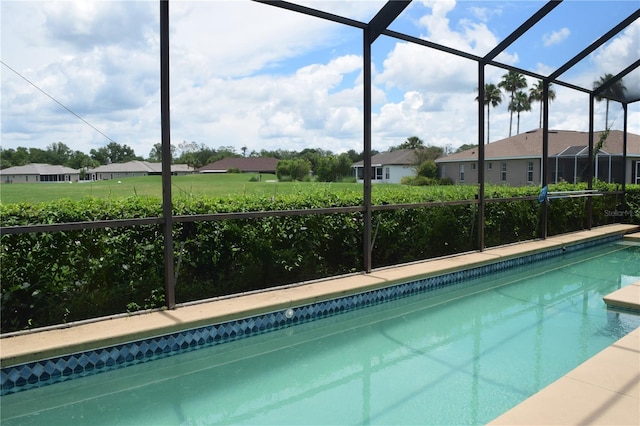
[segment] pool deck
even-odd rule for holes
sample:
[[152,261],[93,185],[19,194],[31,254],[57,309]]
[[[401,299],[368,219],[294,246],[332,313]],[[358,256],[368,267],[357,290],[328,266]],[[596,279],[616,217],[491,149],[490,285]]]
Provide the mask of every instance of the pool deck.
[[[483,251],[374,270],[369,274],[356,274],[311,282],[279,289],[179,306],[176,310],[163,310],[131,315],[122,315],[23,333],[0,336],[0,365],[4,367],[133,341],[288,308],[385,287],[399,283],[455,271],[556,248],[613,234],[626,234],[624,238],[640,241],[639,226],[617,224],[604,226],[590,230],[556,236],[545,239],[487,249]],[[497,424],[640,424],[640,327],[581,365],[573,371],[493,421]],[[607,305],[631,309],[640,309],[640,281],[611,294],[606,299]]]

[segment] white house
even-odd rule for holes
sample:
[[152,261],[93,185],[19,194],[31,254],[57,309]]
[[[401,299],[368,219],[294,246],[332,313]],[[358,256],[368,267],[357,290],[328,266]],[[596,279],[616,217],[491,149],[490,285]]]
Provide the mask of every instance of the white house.
[[[402,149],[389,152],[380,153],[371,157],[371,175],[372,183],[401,183],[401,179],[406,176],[411,176],[415,175],[416,159],[414,150],[408,149]],[[353,176],[355,176],[358,182],[362,182],[364,178],[364,161],[359,161],[352,165]]]
[[60,165],[54,165],[39,163],[31,163],[23,166],[14,166],[0,170],[0,179],[2,183],[34,183],[57,182],[78,182],[80,174],[78,170]]

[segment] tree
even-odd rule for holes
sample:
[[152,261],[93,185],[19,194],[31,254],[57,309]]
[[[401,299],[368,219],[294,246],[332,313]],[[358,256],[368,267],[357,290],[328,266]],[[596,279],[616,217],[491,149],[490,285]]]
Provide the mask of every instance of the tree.
[[134,160],[141,160],[141,158],[136,156],[134,150],[126,145],[121,145],[115,142],[111,142],[106,147],[102,147],[97,150],[93,149],[90,152],[91,158],[101,164],[122,163]]
[[432,146],[423,146],[425,147],[415,149],[415,155],[416,159],[415,164],[419,165],[425,162],[425,161],[434,160],[443,156],[444,156],[444,150],[442,147]]
[[[152,162],[161,162],[162,160],[162,144],[160,143],[156,143],[153,147],[149,153],[149,155],[148,160]],[[172,160],[175,156],[175,153],[176,149],[174,145],[171,145],[170,148],[171,154],[171,156]]]
[[46,157],[48,157],[46,163],[56,165],[62,165],[66,163],[69,159],[72,153],[72,151],[68,146],[61,142],[57,142],[47,146],[46,153]]
[[457,153],[462,152],[467,150],[470,149],[478,147],[478,145],[476,144],[464,144],[457,148],[458,149],[454,152]]
[[[487,107],[487,143],[491,142],[490,141],[490,107],[495,107],[502,102],[502,93],[500,89],[496,85],[491,83],[485,84],[484,99],[484,103]],[[475,100],[478,101],[479,99],[479,95]]]
[[248,149],[246,146],[242,146],[244,147],[241,147],[241,150],[243,154],[243,157],[246,157],[246,153]]
[[[542,128],[543,102],[543,81],[539,79],[529,91],[529,103],[540,102],[540,111],[539,128]],[[551,87],[553,83],[549,83],[548,90],[548,101],[553,101],[556,97],[556,93]]]
[[[502,88],[510,93],[510,101],[509,106],[513,105],[516,91],[523,89],[527,87],[527,83],[525,77],[521,74],[515,71],[509,71],[508,73],[503,75],[502,78],[503,79],[498,85],[498,87]],[[513,114],[514,110],[510,109],[510,117],[509,138],[512,134],[512,122]]]
[[[609,114],[609,102],[610,98],[617,99],[623,98],[627,88],[625,87],[622,79],[619,79],[605,90],[601,92],[594,98],[599,102],[606,99],[605,129],[609,128],[608,116]],[[594,81],[593,86],[594,90],[598,88],[606,83],[614,77],[612,74],[607,73],[600,77],[598,81]]]
[[309,177],[311,169],[310,163],[306,160],[302,159],[296,159],[292,160],[280,160],[276,167],[276,174],[279,180],[285,180],[287,176],[292,180],[296,180],[300,181],[304,180]]
[[422,176],[427,178],[436,179],[437,177],[438,168],[434,160],[427,160],[420,164],[416,171],[417,176]]
[[522,91],[518,91],[515,95],[512,101],[509,106],[509,109],[512,113],[515,112],[517,113],[517,134],[519,134],[520,113],[526,111],[531,111],[531,106],[528,95]]
[[422,148],[424,147],[424,143],[419,137],[415,136],[412,136],[407,138],[404,142],[396,147],[397,146],[390,147],[389,151],[393,151],[403,149],[415,149]]
[[71,168],[76,169],[85,169],[89,167],[97,167],[99,164],[94,160],[86,154],[80,151],[74,151],[70,156],[68,160],[64,165]]

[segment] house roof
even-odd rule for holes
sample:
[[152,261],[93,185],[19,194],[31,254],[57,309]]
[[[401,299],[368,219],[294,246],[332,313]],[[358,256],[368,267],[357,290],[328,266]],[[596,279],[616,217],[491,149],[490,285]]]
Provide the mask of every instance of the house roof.
[[[371,157],[371,164],[375,166],[378,165],[414,165],[416,161],[415,150],[409,149],[401,149],[393,151],[380,153]],[[359,161],[353,164],[354,167],[360,166],[361,168],[364,164],[364,161]]]
[[228,157],[223,159],[206,165],[196,170],[202,173],[213,172],[225,172],[230,169],[235,168],[243,172],[256,172],[275,173],[277,165],[279,160],[271,157]]
[[[162,173],[162,162],[152,162],[135,160],[124,163],[113,163],[106,165],[102,165],[91,170],[92,173]],[[174,172],[181,171],[193,171],[193,168],[185,164],[172,164],[170,169]]]
[[15,166],[0,170],[0,174],[11,175],[49,175],[72,174],[79,174],[79,171],[71,168],[60,165],[53,165],[41,163],[31,163],[23,166]]
[[[543,133],[542,129],[535,130],[490,143],[485,146],[485,160],[513,159],[524,158],[542,158],[542,141]],[[588,145],[588,132],[556,130],[549,130],[548,135],[549,157],[561,155],[575,155],[585,149]],[[612,155],[621,155],[623,151],[623,132],[619,130],[611,130],[601,150]],[[475,147],[467,150],[437,159],[436,163],[441,163],[478,160],[478,149]],[[627,156],[640,156],[640,135],[627,133]],[[602,132],[594,132],[594,144],[596,144]]]

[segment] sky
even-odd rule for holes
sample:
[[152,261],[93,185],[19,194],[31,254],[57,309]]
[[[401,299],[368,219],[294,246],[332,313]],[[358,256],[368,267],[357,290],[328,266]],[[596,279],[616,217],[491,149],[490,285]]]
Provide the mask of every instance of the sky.
[[[173,146],[192,141],[212,148],[231,147],[237,152],[318,148],[332,152],[363,151],[362,30],[249,1],[170,1],[170,67],[171,139]],[[153,146],[160,141],[159,1],[0,1],[1,44],[0,85],[1,148],[45,148],[56,141],[87,154],[113,141],[133,148],[137,156],[147,157]],[[372,45],[372,148],[382,152],[416,135],[426,144],[451,149],[478,142],[477,66],[475,62],[382,35]],[[389,29],[483,57],[542,6],[542,1],[480,1],[432,0],[412,2],[391,25]],[[637,0],[566,0],[495,60],[542,75],[550,74],[637,9]],[[640,56],[640,19],[559,78],[563,81],[588,89],[605,73],[616,74],[633,63]],[[549,108],[550,129],[588,131],[590,98],[584,93],[554,84],[556,95]],[[385,1],[304,1],[296,3],[368,23]],[[490,110],[490,141],[509,137],[508,93],[500,105]],[[530,112],[520,113],[519,133],[539,128],[539,103],[534,103]],[[640,134],[640,102],[629,105],[628,132]],[[623,129],[623,115],[620,103],[610,102],[608,119],[613,129]],[[623,80],[629,92],[640,90],[640,73],[637,69]],[[595,130],[605,127],[605,102],[595,103]],[[506,70],[487,65],[485,82],[497,84]],[[517,133],[517,117],[513,116],[512,135]],[[528,77],[529,88],[537,81]]]

